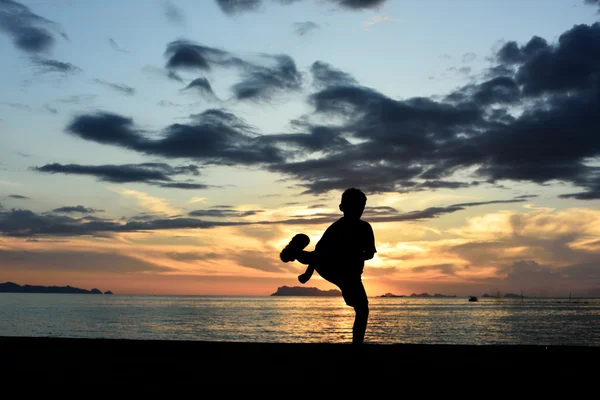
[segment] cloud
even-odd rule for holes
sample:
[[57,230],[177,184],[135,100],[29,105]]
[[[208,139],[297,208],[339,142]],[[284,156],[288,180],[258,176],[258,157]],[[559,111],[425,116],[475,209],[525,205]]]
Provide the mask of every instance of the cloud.
[[67,128],[68,132],[84,139],[106,144],[110,144],[138,151],[146,154],[171,158],[188,158],[214,165],[257,165],[265,163],[280,162],[284,160],[282,152],[268,143],[262,142],[245,122],[227,111],[218,109],[209,109],[199,114],[193,115],[189,124],[179,123],[168,126],[163,131],[163,138],[153,139],[146,138],[139,129],[134,126],[132,119],[114,114],[100,113],[76,117]]
[[108,82],[98,79],[94,79],[94,82],[102,85],[118,92],[125,95],[130,96],[134,95],[135,93],[135,89],[126,85],[122,84],[117,84]]
[[313,80],[314,85],[321,88],[332,86],[351,86],[359,84],[350,74],[332,67],[330,64],[316,60],[311,66],[310,70]]
[[308,21],[304,22],[296,22],[293,24],[295,33],[300,36],[303,36],[311,32],[320,28],[320,25],[316,24],[316,23],[311,21]]
[[48,111],[53,114],[57,114],[60,112],[57,109],[48,105],[45,105],[44,108]]
[[172,176],[179,175],[200,175],[199,169],[196,165],[191,165],[174,167],[164,163],[149,163],[117,165],[94,165],[62,164],[54,163],[32,168],[37,172],[56,174],[54,173],[78,175],[87,175],[96,177],[101,181],[116,183],[125,183],[138,182],[161,187],[185,189],[207,189],[208,185],[186,182],[177,182],[173,181]]
[[23,200],[30,200],[30,198],[26,196],[19,195],[13,194],[6,196],[9,198]]
[[173,24],[178,25],[185,25],[185,18],[183,10],[172,2],[170,1],[166,1],[163,3],[164,11],[165,15],[169,21]]
[[209,81],[205,77],[201,77],[195,79],[188,84],[183,90],[188,91],[192,90],[205,97],[212,100],[217,99],[216,95],[214,93]]
[[[294,181],[307,194],[320,194],[349,187],[359,187],[370,193],[406,192],[440,188],[462,188],[505,181],[545,184],[558,181],[567,188],[562,196],[580,199],[598,199],[600,194],[596,161],[600,158],[600,137],[596,133],[600,120],[600,63],[595,55],[600,51],[600,22],[590,25],[577,25],[563,33],[554,44],[534,35],[527,43],[506,42],[496,54],[494,63],[472,82],[441,96],[393,99],[378,91],[361,85],[351,76],[322,62],[314,63],[310,70],[317,90],[308,96],[309,113],[292,123],[294,131],[289,133],[261,134],[227,110],[211,109],[191,117],[188,122],[173,124],[162,129],[160,136],[149,137],[129,118],[117,114],[101,113],[76,116],[67,128],[68,132],[84,139],[129,149],[140,153],[159,157],[192,159],[205,165],[256,166]],[[269,67],[244,60],[228,52],[184,41],[176,41],[167,46],[168,67],[209,71],[214,68],[235,68],[243,79],[233,86],[237,97],[262,98],[273,90],[295,84],[296,67],[290,59],[267,56],[266,60],[280,60]],[[326,127],[317,121],[328,121]]]
[[[584,4],[597,6],[600,7],[600,0],[584,0]],[[600,9],[599,7],[599,11],[600,13]]]
[[[251,11],[259,11],[263,5],[263,0],[216,0],[218,5],[224,13],[232,15]],[[362,10],[372,8],[377,8],[384,4],[387,0],[326,0],[321,4],[334,4],[343,9],[356,10]],[[272,3],[278,3],[282,5],[289,5],[303,0],[273,0]]]
[[14,46],[20,50],[28,53],[35,54],[49,51],[56,39],[56,34],[66,38],[66,36],[59,28],[57,24],[33,13],[27,6],[12,0],[2,0],[0,3],[0,31],[12,37]]
[[79,206],[66,206],[54,209],[53,212],[58,213],[79,213],[90,214],[99,212],[103,212],[105,210],[100,210],[91,208],[87,208],[81,205],[77,205]]
[[247,61],[229,52],[184,40],[177,40],[168,45],[164,55],[168,58],[166,66],[167,70],[191,70],[210,71],[216,68],[235,68],[241,75],[241,80],[231,87],[235,100],[266,100],[272,97],[277,91],[292,91],[301,89],[302,78],[293,59],[286,55],[270,55],[262,54],[261,59],[266,60],[264,64]]
[[176,71],[162,68],[149,66],[142,67],[142,71],[153,75],[158,76],[181,83],[184,83],[184,80]]
[[169,272],[176,270],[173,268],[152,263],[129,256],[116,253],[106,253],[90,251],[66,251],[40,250],[28,251],[0,249],[0,270],[19,269],[25,269],[42,272],[74,271],[85,272],[119,272],[124,273],[147,272]]
[[30,60],[36,68],[40,73],[51,73],[72,74],[76,74],[82,72],[80,68],[75,66],[71,63],[58,61],[56,60],[39,57],[32,57]]
[[109,43],[112,48],[117,51],[123,53],[128,53],[130,52],[120,47],[116,41],[112,38],[108,38]]
[[464,63],[468,63],[474,61],[477,57],[477,55],[475,53],[471,52],[466,52],[468,53],[464,53],[462,57],[462,62]]
[[[293,225],[316,225],[329,224],[340,217],[339,213],[316,214],[305,216],[295,216],[286,219],[249,221],[238,219],[261,214],[264,210],[236,210],[228,206],[216,206],[206,210],[197,210],[190,212],[190,216],[200,216],[218,219],[209,221],[196,218],[180,217],[162,218],[155,215],[147,215],[142,218],[133,218],[126,222],[106,219],[75,218],[50,213],[38,214],[29,210],[17,209],[0,211],[0,232],[7,236],[22,237],[45,236],[67,236],[100,235],[129,232],[144,232],[181,229],[207,229],[230,226]],[[510,200],[497,200],[456,204],[444,207],[435,207],[404,213],[398,213],[394,209],[381,207],[365,213],[371,223],[378,223],[425,220],[439,217],[445,214],[453,213],[477,206],[504,203],[517,203],[525,200],[514,199]],[[141,207],[159,215],[178,215],[179,211],[168,204],[166,200],[133,190],[116,188],[115,191],[125,196],[135,198]],[[217,220],[222,218],[229,218],[226,220]]]
[[234,14],[242,12],[251,11],[257,11],[262,4],[262,0],[216,0],[218,5],[224,13],[230,14]]
[[413,272],[420,273],[426,272],[435,271],[439,272],[445,275],[456,275],[458,267],[452,264],[434,264],[436,265],[419,266],[411,268]]
[[228,218],[241,218],[255,215],[264,211],[265,210],[250,210],[240,211],[227,208],[218,207],[214,207],[206,210],[195,210],[188,213],[189,216],[198,217]]
[[[600,107],[600,84],[595,77],[600,76],[600,65],[594,56],[600,50],[600,24],[578,25],[561,35],[557,44],[548,44],[536,36],[523,46],[505,46],[498,52],[498,60],[505,71],[514,71],[513,75],[490,78],[459,88],[440,101],[428,98],[394,100],[372,89],[354,85],[325,87],[310,98],[317,116],[342,118],[345,137],[355,138],[359,143],[321,157],[269,166],[272,171],[283,173],[301,181],[307,192],[316,194],[357,185],[371,192],[396,192],[413,186],[416,179],[445,181],[456,173],[476,168],[470,181],[495,183],[501,180],[524,181],[542,184],[552,181],[561,181],[584,188],[584,192],[572,195],[578,198],[597,198],[597,168],[587,163],[600,155],[600,142],[594,131],[600,117],[594,110]],[[511,47],[519,51],[506,51]]]

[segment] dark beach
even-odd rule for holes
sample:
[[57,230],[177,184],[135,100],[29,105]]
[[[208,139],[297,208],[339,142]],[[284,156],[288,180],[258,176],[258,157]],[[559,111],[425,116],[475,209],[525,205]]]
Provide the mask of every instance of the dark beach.
[[500,368],[541,372],[576,370],[588,365],[594,365],[600,357],[600,347],[575,346],[453,345],[396,344],[392,345],[366,344],[357,349],[348,344],[302,344],[178,341],[152,341],[140,340],[0,337],[1,375],[6,379],[24,377],[33,382],[49,381],[88,384],[103,382],[163,382],[244,383],[297,384],[308,376],[311,382],[327,382],[358,377],[369,382],[388,382],[404,371],[429,369],[455,371],[470,371]]

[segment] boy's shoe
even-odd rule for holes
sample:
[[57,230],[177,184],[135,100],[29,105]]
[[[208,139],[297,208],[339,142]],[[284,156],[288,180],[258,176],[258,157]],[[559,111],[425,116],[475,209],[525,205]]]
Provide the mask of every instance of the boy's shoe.
[[298,279],[300,283],[304,284],[309,281],[312,275],[312,273],[308,273],[306,272],[298,276]]
[[287,262],[294,261],[299,253],[311,242],[308,236],[304,234],[296,234],[292,239],[288,245],[282,250],[280,254],[280,258],[283,262]]

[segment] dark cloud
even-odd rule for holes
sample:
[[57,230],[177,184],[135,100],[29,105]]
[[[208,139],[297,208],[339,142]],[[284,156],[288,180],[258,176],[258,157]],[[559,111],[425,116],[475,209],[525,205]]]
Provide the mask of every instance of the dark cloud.
[[446,101],[457,102],[473,102],[480,105],[506,104],[518,102],[521,98],[521,94],[520,89],[516,82],[510,77],[497,77],[478,84],[470,84],[457,90],[446,97]]
[[413,272],[420,273],[432,271],[436,271],[446,275],[456,275],[458,268],[455,264],[437,264],[436,265],[420,266],[411,268]]
[[210,187],[215,187],[215,186],[203,184],[194,183],[180,182],[173,182],[171,183],[162,183],[157,186],[159,186],[165,188],[173,188],[189,190],[200,190],[207,189]]
[[195,210],[188,213],[189,216],[198,217],[203,217],[226,218],[237,218],[251,216],[263,212],[263,210],[255,210],[239,211],[228,208],[222,209],[224,208],[214,207],[207,210]]
[[358,84],[356,80],[349,74],[343,71],[334,68],[325,62],[317,61],[312,64],[310,69],[312,76],[314,85],[318,87],[339,86],[352,86]]
[[[305,193],[320,194],[349,187],[358,187],[369,193],[397,192],[466,187],[479,184],[498,184],[502,181],[520,181],[541,184],[560,182],[578,188],[562,196],[580,199],[597,199],[600,192],[598,183],[599,169],[590,163],[600,157],[600,137],[597,133],[600,115],[600,23],[589,25],[577,25],[562,34],[555,44],[536,36],[524,44],[509,41],[497,52],[495,64],[481,74],[482,78],[439,97],[395,100],[373,89],[359,85],[352,77],[323,63],[315,63],[311,69],[319,90],[308,97],[313,112],[294,122],[295,132],[260,135],[234,115],[222,110],[208,110],[191,118],[190,122],[171,125],[163,129],[160,137],[150,138],[128,118],[106,113],[76,117],[67,129],[70,133],[85,139],[126,148],[149,155],[173,158],[189,158],[205,164],[222,165],[255,165],[280,174],[298,183]],[[224,51],[182,41],[170,43],[167,52],[170,66],[207,70],[218,67],[233,67],[242,73],[242,81],[237,84],[237,97],[249,96],[259,98],[274,89],[293,85],[296,68],[289,58],[283,57],[272,67],[259,66]],[[331,121],[326,127],[313,122],[319,119]]]
[[185,18],[183,10],[172,2],[167,0],[163,3],[164,11],[165,15],[169,21],[173,24],[178,25],[185,25]]
[[39,57],[32,57],[31,61],[36,68],[40,73],[49,73],[74,74],[82,72],[80,68],[75,66],[71,63],[58,61],[56,60]]
[[28,7],[12,0],[2,0],[0,3],[0,31],[12,37],[13,43],[15,47],[25,52],[35,54],[48,51],[52,46],[56,39],[56,34],[66,38],[65,34],[61,32],[57,24],[33,13]]
[[201,77],[195,79],[188,84],[183,90],[186,91],[192,90],[209,99],[218,99],[214,93],[209,81],[205,77]]
[[[155,215],[148,215],[132,218],[127,222],[85,217],[80,219],[51,213],[38,214],[28,210],[17,209],[7,210],[2,209],[0,213],[0,232],[7,236],[22,237],[45,236],[65,236],[104,235],[122,232],[145,232],[161,230],[178,229],[209,229],[217,227],[230,226],[291,225],[312,225],[329,224],[340,217],[340,213],[323,214],[295,217],[283,220],[255,221],[220,221],[181,217],[161,218]],[[462,203],[444,207],[435,207],[404,213],[398,213],[392,208],[380,207],[371,212],[366,210],[365,215],[369,215],[369,222],[376,223],[406,221],[415,221],[440,217],[445,214],[457,212],[470,207],[502,203],[517,203],[525,200],[513,199],[481,202]],[[190,213],[207,217],[220,218],[238,218],[259,214],[263,210],[238,211],[228,207],[214,207],[208,210],[197,210]]]
[[144,183],[161,187],[185,189],[204,189],[209,186],[195,183],[179,182],[172,181],[172,176],[189,174],[194,175],[199,175],[199,170],[197,166],[191,165],[174,167],[163,163],[151,163],[116,165],[100,165],[92,166],[88,165],[70,164],[66,165],[55,163],[33,168],[39,172],[94,176],[102,181],[117,183],[124,183],[137,182]]
[[[473,179],[477,181],[495,183],[501,180],[526,181],[542,184],[555,180],[569,183],[584,188],[584,192],[564,195],[582,199],[597,197],[597,169],[585,163],[600,155],[600,138],[594,133],[600,117],[596,110],[600,108],[600,63],[595,55],[600,53],[600,24],[578,25],[561,35],[557,44],[549,44],[537,36],[524,45],[505,45],[498,54],[501,64],[491,67],[495,72],[502,70],[511,75],[498,76],[457,89],[440,101],[418,98],[399,101],[391,99],[375,90],[355,85],[326,87],[310,97],[317,115],[342,118],[344,137],[354,137],[359,143],[333,152],[323,157],[270,166],[273,171],[283,173],[300,180],[308,193],[318,193],[355,186],[371,192],[398,192],[415,187],[415,179],[425,179],[427,185],[445,182],[456,172],[477,166]],[[515,107],[523,111],[514,113]]]
[[58,213],[79,213],[90,214],[98,212],[102,212],[105,210],[100,210],[91,208],[87,208],[81,205],[77,205],[79,206],[66,206],[54,209],[53,212]]
[[215,0],[222,11],[228,14],[234,14],[242,12],[251,11],[255,11],[259,9],[262,4],[262,0]]
[[29,197],[20,195],[13,194],[11,195],[6,196],[13,199],[29,200],[30,199]]
[[204,221],[193,218],[158,218],[147,221],[129,221],[125,223],[115,221],[78,219],[67,216],[48,214],[37,214],[29,210],[14,210],[0,212],[0,231],[8,236],[23,237],[28,237],[40,235],[65,236],[100,235],[122,232],[133,232],[176,229],[207,229],[220,226],[240,225],[238,223],[223,221]]
[[94,79],[94,82],[102,85],[118,92],[125,95],[131,96],[135,94],[135,89],[126,85],[122,84],[118,84],[112,83],[99,79]]
[[76,117],[67,129],[71,134],[99,143],[115,145],[151,155],[173,158],[189,158],[209,164],[224,165],[246,165],[284,162],[283,152],[270,144],[262,141],[245,122],[227,111],[216,109],[210,109],[192,116],[190,123],[184,124],[177,123],[164,128],[162,139],[147,139],[140,129],[136,128],[131,119],[114,114],[101,113]]
[[329,152],[349,147],[350,143],[342,137],[339,129],[323,126],[308,126],[298,123],[299,127],[306,129],[307,133],[292,133],[265,135],[258,138],[258,142],[283,148],[294,149],[301,155],[306,155],[313,152]]
[[183,253],[177,252],[172,252],[170,253],[166,253],[167,256],[177,261],[185,262],[213,260],[220,259],[224,258],[224,256],[220,254],[212,252],[208,253],[188,252]]
[[351,9],[359,9],[376,8],[384,4],[387,0],[328,0],[330,1],[339,4],[339,6]]
[[293,59],[286,55],[278,55],[274,56],[264,56],[274,62],[274,66],[267,66],[255,65],[247,67],[243,70],[243,79],[232,87],[235,98],[239,100],[253,100],[258,99],[267,100],[278,91],[295,91],[300,89],[302,84],[302,78]]
[[320,28],[320,25],[319,25],[314,22],[310,21],[305,21],[307,22],[297,22],[293,24],[294,28],[294,32],[300,36],[303,36],[315,30]]
[[55,108],[48,105],[45,105],[44,108],[48,111],[53,114],[58,114],[58,110]]
[[[263,3],[269,3],[262,0],[215,0],[223,12],[230,15],[252,11],[256,11],[261,10]],[[356,10],[360,10],[372,8],[376,8],[384,4],[387,0],[327,0],[321,3],[324,4],[334,4],[344,9]],[[276,3],[284,5],[292,4],[303,0],[271,0],[271,3]]]
[[87,94],[85,95],[74,95],[64,98],[56,100],[56,101],[64,104],[68,104],[79,105],[93,102],[93,100],[98,96],[94,94]]
[[[600,7],[600,0],[584,0],[584,4],[592,5]],[[600,8],[599,11],[600,13]]]
[[109,43],[113,49],[119,52],[125,53],[129,53],[130,52],[126,50],[122,48],[121,48],[115,40],[111,38],[108,39]]
[[239,100],[246,100],[269,99],[276,91],[288,91],[300,89],[302,81],[301,76],[293,59],[286,55],[262,55],[266,65],[246,61],[226,51],[183,40],[173,41],[168,45],[165,55],[168,59],[166,67],[171,70],[183,69],[188,70],[210,71],[214,68],[235,68],[241,75],[241,81],[235,84],[231,88],[235,98]]
[[26,251],[1,249],[0,254],[0,270],[23,269],[48,273],[49,271],[92,272],[121,272],[125,273],[146,272],[168,272],[177,271],[173,268],[159,265],[117,253],[105,253],[81,251],[58,251],[54,250],[36,251]]

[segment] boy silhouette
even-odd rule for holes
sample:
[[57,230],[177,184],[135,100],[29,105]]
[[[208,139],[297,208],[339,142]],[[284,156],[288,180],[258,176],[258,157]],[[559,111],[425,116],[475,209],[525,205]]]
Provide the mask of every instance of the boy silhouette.
[[352,344],[363,344],[368,320],[369,311],[367,295],[361,279],[365,261],[373,258],[376,252],[374,235],[371,225],[367,222],[361,219],[367,200],[366,196],[361,190],[354,188],[349,188],[342,195],[339,209],[343,212],[343,216],[328,227],[312,252],[303,250],[309,243],[309,237],[303,234],[297,234],[281,252],[280,257],[283,262],[297,261],[308,266],[305,272],[297,277],[303,285],[309,280],[315,270],[325,279],[339,287],[346,304],[355,309]]

